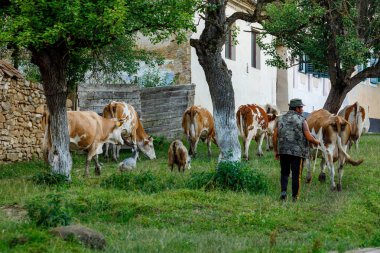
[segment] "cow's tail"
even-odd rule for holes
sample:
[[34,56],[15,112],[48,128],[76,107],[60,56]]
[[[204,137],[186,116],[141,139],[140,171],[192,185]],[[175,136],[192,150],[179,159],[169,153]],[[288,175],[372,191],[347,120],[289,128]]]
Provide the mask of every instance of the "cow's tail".
[[190,135],[193,139],[194,137],[195,139],[196,133],[197,124],[195,119],[195,115],[192,115],[190,122]]
[[240,122],[240,132],[242,137],[245,137],[245,133],[244,130],[245,122],[241,111],[240,113],[240,120],[239,118]]
[[342,153],[345,157],[347,162],[352,165],[355,166],[357,166],[361,164],[364,160],[364,159],[357,160],[353,160],[345,150],[343,147],[341,138],[342,137],[338,136],[337,145],[338,143],[338,149],[339,153]]

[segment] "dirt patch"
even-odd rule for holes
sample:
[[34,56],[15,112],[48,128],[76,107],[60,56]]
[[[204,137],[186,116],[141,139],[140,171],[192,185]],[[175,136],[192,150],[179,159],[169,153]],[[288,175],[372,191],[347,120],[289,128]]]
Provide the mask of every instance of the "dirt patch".
[[14,205],[6,205],[0,206],[0,210],[3,211],[8,219],[19,221],[27,219],[28,215],[27,210],[20,206],[16,204],[12,204]]

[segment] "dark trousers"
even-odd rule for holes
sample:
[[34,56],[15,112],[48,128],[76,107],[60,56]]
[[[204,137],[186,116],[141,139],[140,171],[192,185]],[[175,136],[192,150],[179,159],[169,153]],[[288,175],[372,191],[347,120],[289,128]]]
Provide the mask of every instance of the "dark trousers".
[[287,188],[288,180],[290,173],[290,169],[292,172],[292,195],[294,199],[298,199],[300,191],[300,186],[302,173],[303,163],[303,158],[301,157],[290,155],[281,154],[280,156],[281,174],[280,183],[281,181],[281,190],[282,192],[287,191]]

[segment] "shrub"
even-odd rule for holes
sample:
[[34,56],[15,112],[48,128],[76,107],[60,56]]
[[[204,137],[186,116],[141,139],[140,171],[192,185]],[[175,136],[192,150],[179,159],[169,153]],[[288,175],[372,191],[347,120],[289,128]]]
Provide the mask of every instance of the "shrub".
[[69,211],[65,206],[62,200],[62,196],[59,194],[52,194],[47,196],[47,199],[37,198],[28,203],[26,207],[30,218],[34,222],[35,222],[37,226],[46,227],[54,227],[62,225],[69,225],[72,218]]
[[69,182],[67,177],[64,175],[48,172],[38,172],[32,177],[32,181],[37,184],[42,185],[61,185]]
[[186,185],[192,189],[199,189],[203,188],[209,190],[216,188],[221,189],[226,189],[236,191],[245,191],[255,193],[267,192],[268,188],[268,182],[264,175],[256,170],[246,167],[242,163],[236,162],[222,162],[218,164],[218,169],[214,172],[208,172],[192,173],[190,179]]

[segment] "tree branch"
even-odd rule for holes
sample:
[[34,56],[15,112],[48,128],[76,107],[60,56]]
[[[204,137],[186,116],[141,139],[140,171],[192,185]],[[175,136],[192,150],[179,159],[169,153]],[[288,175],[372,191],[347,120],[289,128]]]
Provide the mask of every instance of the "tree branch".
[[274,0],[258,0],[256,4],[252,3],[252,4],[255,8],[254,12],[252,13],[236,12],[226,19],[226,25],[229,27],[235,22],[238,20],[244,20],[244,21],[252,23],[257,22],[259,23],[268,18],[266,15],[262,15],[263,9],[265,5],[276,1]]
[[358,73],[354,76],[351,78],[349,86],[352,87],[353,87],[362,81],[363,81],[367,78],[375,78],[380,77],[380,61],[379,61],[373,66],[371,66]]

